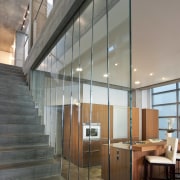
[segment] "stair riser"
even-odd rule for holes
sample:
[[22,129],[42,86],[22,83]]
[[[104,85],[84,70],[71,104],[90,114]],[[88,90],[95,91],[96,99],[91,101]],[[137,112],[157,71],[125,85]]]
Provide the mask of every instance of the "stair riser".
[[32,102],[32,97],[31,96],[23,95],[8,95],[10,96],[3,94],[2,95],[0,91],[0,99],[3,101],[17,101],[15,100],[19,101],[23,101],[30,102],[28,101]]
[[28,86],[26,82],[25,81],[23,82],[24,81],[20,82],[20,83],[15,81],[9,80],[11,82],[6,81],[8,82],[4,81],[4,78],[2,81],[0,78],[0,87],[8,88],[9,86],[9,89],[13,88],[17,88],[21,87],[28,88]]
[[8,119],[1,119],[0,117],[0,125],[3,124],[26,124],[27,126],[27,124],[31,125],[36,124],[40,124],[41,123],[40,120],[37,120],[32,118],[29,120],[28,118],[27,120],[21,119],[14,119],[8,118],[10,119],[6,118]]
[[34,136],[6,136],[0,137],[0,146],[1,146],[0,148],[7,147],[13,147],[11,146],[20,147],[24,147],[32,145],[48,145],[48,141],[49,139],[48,135],[43,135],[39,136],[38,135]]
[[0,88],[0,93],[4,95],[30,95],[30,92],[29,91],[19,90],[7,89],[3,88],[5,89]]
[[1,74],[0,72],[0,79],[12,80],[19,81],[25,81],[25,77],[23,76],[19,76],[8,74]]
[[42,135],[44,132],[44,126],[40,125],[23,125],[17,124],[19,125],[11,124],[3,124],[5,125],[0,124],[0,135],[5,135],[14,134],[18,135],[23,134],[40,133],[39,134],[41,133]]
[[10,69],[20,71],[22,72],[22,68],[17,66],[6,64],[0,63],[0,68],[8,70],[12,70]]
[[23,108],[21,107],[30,108],[34,108],[35,106],[35,105],[32,101],[28,102],[19,100],[14,101],[12,100],[1,100],[0,98],[0,104],[3,104],[4,106],[8,106],[13,108],[14,106],[17,107],[17,106]]
[[6,164],[21,163],[32,161],[46,160],[54,158],[53,157],[54,153],[54,149],[52,148],[44,148],[42,149],[28,149],[22,150],[6,151],[0,152],[0,165]]
[[3,82],[0,82],[0,90],[4,90],[2,89],[7,90],[20,91],[24,92],[22,91],[29,91],[29,90],[28,86],[24,86],[24,85],[17,84],[13,86],[11,84],[7,84]]
[[13,69],[3,68],[0,66],[0,71],[2,75],[12,75],[19,76],[23,76],[24,74],[22,71],[22,70]]
[[0,113],[3,114],[14,114],[27,115],[31,115],[32,114],[37,115],[38,114],[38,110],[33,108],[28,108],[14,107],[13,109],[10,107],[4,107],[0,106]]
[[39,121],[40,122],[41,121],[41,117],[33,115],[22,115],[8,114],[0,114],[0,124],[1,122],[1,121],[5,120],[10,121],[19,121],[17,120],[24,121],[22,120],[27,121]]
[[21,85],[27,85],[25,81],[25,80],[9,79],[8,79],[0,77],[0,82],[2,82],[2,84],[5,83],[12,84],[12,86],[15,86],[20,84]]
[[11,71],[11,70],[7,72],[8,71],[1,68],[0,69],[0,76],[7,75],[12,76],[23,77],[24,79],[24,75],[22,71]]
[[29,88],[27,85],[15,84],[13,87],[12,84],[9,84],[5,82],[0,81],[0,88],[12,89],[13,90],[19,89],[26,90],[27,90],[28,92]]
[[34,179],[46,177],[52,175],[50,176],[56,175],[60,175],[60,164],[58,163],[56,164],[47,164],[31,167],[27,167],[15,169],[1,170],[0,169],[0,174],[1,180],[11,180],[9,179],[16,180],[14,179],[21,180],[34,180]]

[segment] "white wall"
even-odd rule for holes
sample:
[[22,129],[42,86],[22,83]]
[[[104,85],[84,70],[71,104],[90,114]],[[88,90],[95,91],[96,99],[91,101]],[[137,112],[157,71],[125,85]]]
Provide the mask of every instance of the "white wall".
[[20,32],[16,32],[16,44],[15,48],[16,46],[15,53],[15,65],[21,67],[23,66],[24,60],[24,47],[25,37],[26,37],[24,33]]
[[[127,124],[128,126],[127,120],[128,122],[128,92],[126,91],[115,89],[110,88],[109,90],[110,98],[110,105],[113,105],[113,138],[127,138],[128,134],[127,129],[128,129]],[[105,87],[96,86],[92,86],[92,103],[95,104],[107,104],[107,98],[108,100],[107,92],[107,88]],[[83,87],[83,96],[82,101],[85,103],[89,103],[90,101],[90,85],[84,84]]]
[[[109,92],[110,94],[110,105],[113,105],[126,106],[127,108],[128,104],[128,97],[127,99],[128,94],[127,91],[119,90],[110,88]],[[92,88],[92,103],[95,104],[105,104],[109,103],[107,101],[108,98],[107,93],[107,89],[106,87],[94,86]],[[83,87],[83,93],[82,102],[87,103],[91,102],[90,101],[90,85],[84,84]]]
[[8,52],[0,51],[0,63],[12,65],[14,65],[14,58],[13,54]]

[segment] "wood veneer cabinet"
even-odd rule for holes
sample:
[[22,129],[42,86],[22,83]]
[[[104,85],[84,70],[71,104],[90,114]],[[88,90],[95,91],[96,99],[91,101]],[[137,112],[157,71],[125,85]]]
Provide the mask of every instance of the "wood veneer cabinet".
[[[102,158],[101,162],[102,168],[101,175],[102,179],[107,180],[108,180],[110,176],[110,179],[115,180],[120,180],[118,179],[126,180],[130,179],[130,151],[126,149],[118,148],[111,146],[110,149],[110,167],[108,167],[109,166],[108,155],[108,145],[102,145],[101,158]],[[110,168],[110,172],[109,173],[109,168]]]
[[152,138],[157,138],[159,137],[158,132],[158,110],[152,109],[142,109],[142,140],[146,140]]
[[[92,122],[101,124],[101,139],[97,140],[91,140],[91,142],[83,140],[83,123],[87,123],[89,122],[90,110],[91,109],[90,104],[86,103],[82,103],[80,107],[80,120],[78,123],[78,113],[79,107],[75,105],[71,106],[70,105],[66,105],[64,109],[64,118],[63,151],[63,156],[64,158],[69,160],[73,163],[80,166],[81,167],[85,167],[89,165],[91,166],[95,165],[99,165],[101,161],[101,155],[100,157],[102,143],[107,143],[108,133],[108,107],[107,105],[95,104],[92,105]],[[110,136],[112,139],[113,135],[113,129],[112,131],[113,123],[113,108],[114,107],[110,106],[110,116],[111,132]]]
[[[139,108],[133,107],[132,110],[132,139],[135,140],[139,140]],[[129,115],[128,120],[128,137],[130,140],[130,109],[128,109],[128,117]]]

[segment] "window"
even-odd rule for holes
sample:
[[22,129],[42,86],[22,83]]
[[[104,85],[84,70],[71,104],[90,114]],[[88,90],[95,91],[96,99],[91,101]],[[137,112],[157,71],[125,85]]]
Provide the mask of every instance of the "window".
[[179,87],[180,83],[174,83],[168,85],[157,87],[152,89],[152,105],[154,109],[158,109],[159,111],[159,138],[161,139],[165,139],[168,127],[168,123],[171,119],[172,121],[172,128],[176,130],[173,132],[173,136],[175,137],[179,137],[178,132],[179,121],[178,123],[180,108],[180,97],[179,99],[180,92]]

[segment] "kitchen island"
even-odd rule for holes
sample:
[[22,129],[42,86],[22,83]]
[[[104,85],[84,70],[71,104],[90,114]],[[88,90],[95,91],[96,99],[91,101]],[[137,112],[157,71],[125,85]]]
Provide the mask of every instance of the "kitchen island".
[[[131,173],[132,171],[132,179],[135,180],[143,180],[144,178],[144,157],[147,155],[163,155],[165,151],[165,146],[166,142],[164,141],[157,142],[141,141],[142,142],[137,142],[132,145],[132,151],[130,151],[130,146],[129,144],[125,142],[115,143],[111,144],[109,148],[107,144],[103,144],[101,149],[101,153],[102,177],[104,180],[113,179],[117,180],[115,179],[121,180],[130,179]],[[165,173],[164,172],[164,168],[156,166],[158,167],[153,170],[153,174],[157,177],[164,177]],[[108,150],[110,147],[110,161],[108,161]],[[132,167],[130,164],[130,159],[132,156]],[[108,165],[110,162],[110,166]]]

